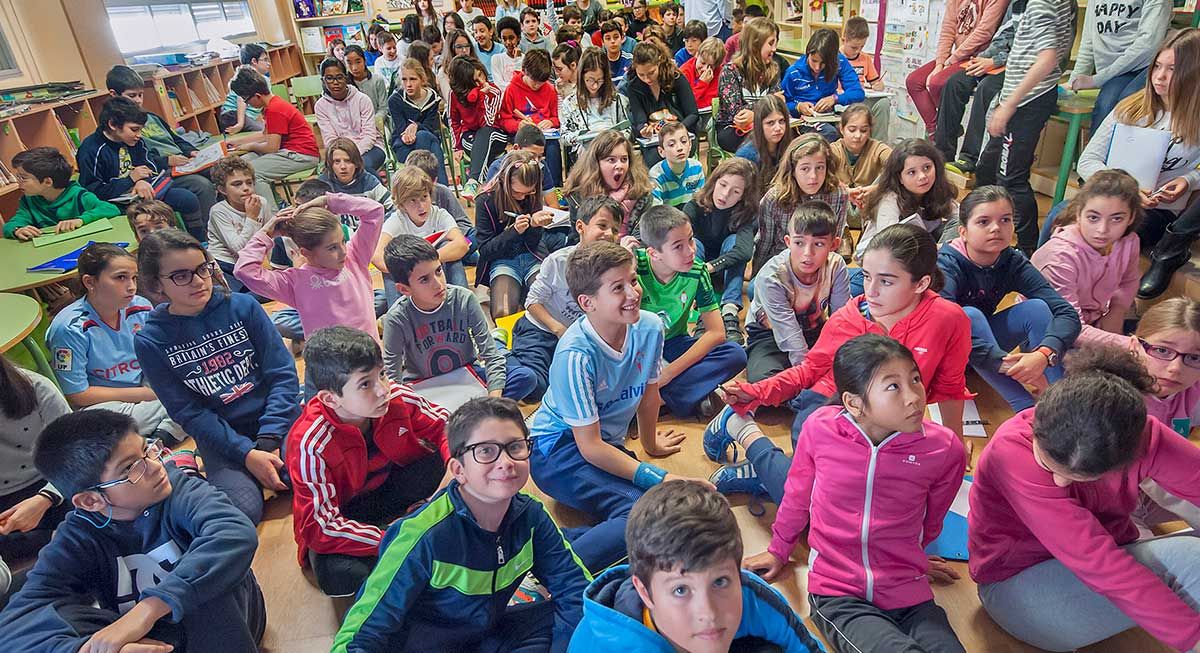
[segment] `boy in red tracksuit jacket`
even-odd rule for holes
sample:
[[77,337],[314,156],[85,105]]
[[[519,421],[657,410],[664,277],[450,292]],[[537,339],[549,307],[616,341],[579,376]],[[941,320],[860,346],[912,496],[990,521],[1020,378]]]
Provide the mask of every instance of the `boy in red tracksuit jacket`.
[[371,335],[344,326],[319,330],[307,341],[304,354],[307,374],[318,391],[289,432],[286,463],[293,482],[294,534],[301,566],[312,564],[319,588],[329,596],[352,596],[374,568],[384,527],[406,513],[413,503],[424,500],[446,484],[445,462],[450,458],[445,434],[447,411],[426,401],[407,386],[390,382],[383,374],[383,359],[378,343]]
[[501,128],[513,137],[522,124],[529,123],[536,125],[546,134],[546,168],[553,179],[553,186],[559,186],[562,178],[562,167],[561,150],[558,138],[560,123],[557,92],[553,84],[548,83],[551,71],[550,56],[543,50],[535,49],[525,54],[521,70],[516,72],[503,94],[498,121]]

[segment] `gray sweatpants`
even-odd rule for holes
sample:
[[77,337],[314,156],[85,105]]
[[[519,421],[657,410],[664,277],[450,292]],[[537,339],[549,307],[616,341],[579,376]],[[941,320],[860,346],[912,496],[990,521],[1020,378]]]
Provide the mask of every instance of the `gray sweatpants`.
[[277,152],[263,155],[251,152],[242,155],[243,160],[249,161],[255,170],[256,193],[265,198],[269,199],[274,197],[270,183],[284,179],[292,175],[312,168],[318,164],[319,159],[314,156],[301,154],[283,149]]

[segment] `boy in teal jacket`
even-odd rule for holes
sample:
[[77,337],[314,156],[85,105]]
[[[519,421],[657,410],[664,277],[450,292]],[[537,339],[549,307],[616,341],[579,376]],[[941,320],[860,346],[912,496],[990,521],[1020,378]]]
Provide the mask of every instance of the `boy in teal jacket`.
[[121,215],[120,207],[102,200],[76,182],[71,180],[72,166],[59,151],[50,147],[37,147],[14,155],[13,162],[19,185],[24,194],[20,200],[15,215],[3,224],[3,237],[25,241],[30,240],[46,232],[62,233],[74,230],[97,220]]

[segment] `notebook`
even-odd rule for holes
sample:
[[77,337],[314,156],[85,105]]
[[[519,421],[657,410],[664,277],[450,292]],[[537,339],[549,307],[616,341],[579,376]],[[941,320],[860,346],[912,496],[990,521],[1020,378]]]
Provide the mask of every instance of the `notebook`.
[[484,383],[470,366],[464,366],[438,376],[411,383],[411,387],[420,395],[429,401],[442,407],[451,413],[472,398],[487,396],[488,392]]
[[[85,249],[96,241],[88,241],[86,244],[73,251],[50,260],[37,266],[27,268],[27,272],[38,272],[56,274],[63,274],[73,270],[77,267],[79,255]],[[112,243],[123,248],[128,246],[128,242]]]
[[963,481],[951,506],[945,517],[942,531],[938,537],[926,547],[925,552],[930,555],[938,556],[950,560],[969,560],[967,545],[967,529],[969,510],[969,494],[974,477],[966,476]]
[[109,220],[105,218],[86,224],[75,230],[62,233],[47,233],[43,235],[35,237],[32,242],[35,248],[42,247],[72,239],[91,235],[109,230],[113,228]]
[[1107,167],[1125,170],[1138,181],[1139,188],[1148,192],[1152,192],[1158,189],[1158,178],[1162,169],[1162,165],[1173,138],[1171,131],[1146,128],[1119,123],[1115,125],[1106,159]]

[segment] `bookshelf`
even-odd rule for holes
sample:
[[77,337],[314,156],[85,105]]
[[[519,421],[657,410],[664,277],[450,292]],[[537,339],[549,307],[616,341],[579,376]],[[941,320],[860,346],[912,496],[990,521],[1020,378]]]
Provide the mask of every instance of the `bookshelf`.
[[80,140],[95,131],[100,110],[109,96],[105,91],[92,93],[62,101],[31,105],[30,109],[23,113],[0,118],[0,216],[10,216],[14,214],[21,195],[12,173],[12,159],[17,153],[34,147],[45,146],[53,147],[63,153],[72,165],[76,165],[75,153],[76,147],[72,132],[78,135]]
[[[212,134],[219,134],[218,114],[228,91],[228,85],[235,73],[238,63],[237,59],[226,59],[199,66],[182,69],[146,81],[144,105],[147,110],[158,114],[173,128],[183,127],[187,131],[202,131]],[[271,84],[281,83],[300,74],[303,68],[298,45],[290,44],[268,48],[268,53],[271,63]]]

